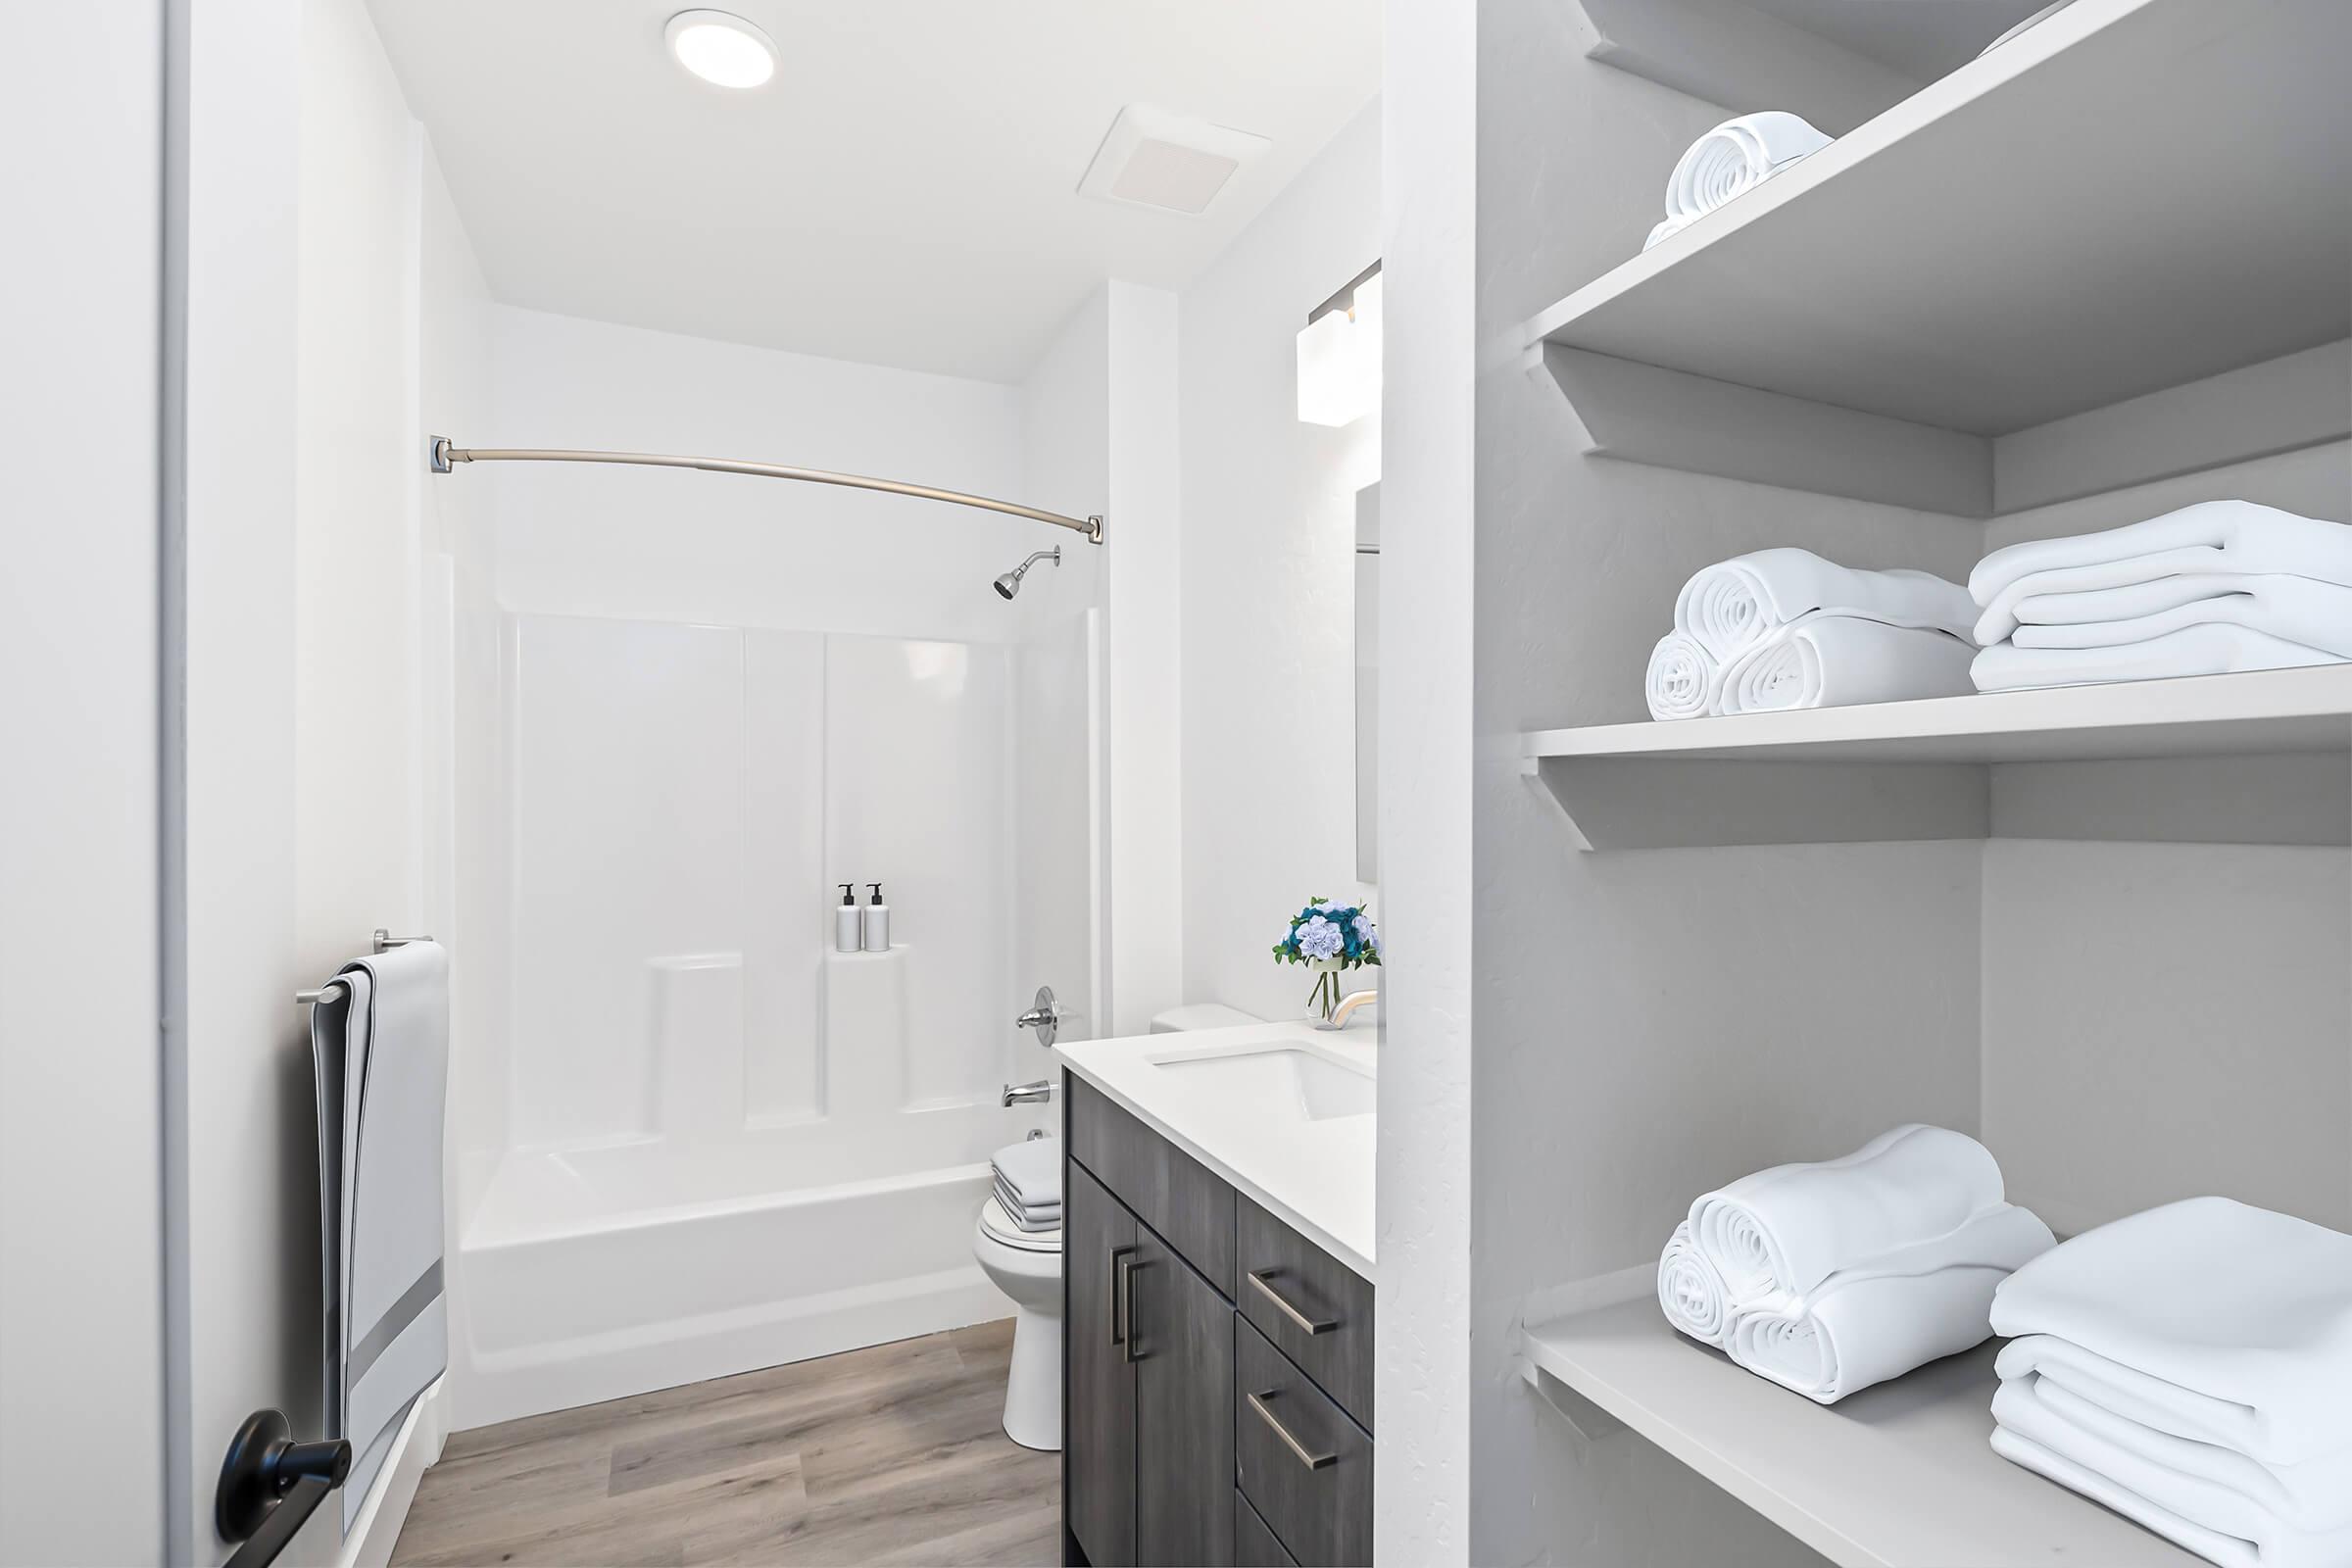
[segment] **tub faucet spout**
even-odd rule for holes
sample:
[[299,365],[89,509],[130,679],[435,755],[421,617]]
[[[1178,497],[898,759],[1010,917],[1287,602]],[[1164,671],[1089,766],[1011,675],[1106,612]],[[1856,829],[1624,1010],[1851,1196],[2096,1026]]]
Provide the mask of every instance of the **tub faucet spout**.
[[1051,1078],[1020,1085],[1006,1085],[1003,1087],[1001,1105],[1008,1107],[1015,1103],[1039,1102],[1051,1101],[1053,1086]]

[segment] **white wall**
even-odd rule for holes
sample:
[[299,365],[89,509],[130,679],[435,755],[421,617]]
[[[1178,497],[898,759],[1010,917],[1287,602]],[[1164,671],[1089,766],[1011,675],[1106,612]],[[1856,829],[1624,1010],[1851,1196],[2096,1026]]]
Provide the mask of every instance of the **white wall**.
[[155,4],[108,4],[8,8],[0,17],[0,136],[15,152],[0,163],[0,209],[10,213],[12,240],[0,249],[0,422],[21,458],[0,482],[10,560],[0,578],[0,675],[10,762],[0,773],[0,1563],[120,1564],[162,1560],[166,1546],[158,858],[160,360],[162,296],[164,13]]
[[1107,691],[1109,913],[1111,1025],[1115,1034],[1143,1033],[1153,1015],[1184,1001],[1182,935],[1170,931],[1184,906],[1181,796],[1182,670],[1193,650],[1183,639],[1179,436],[1179,306],[1175,294],[1115,280],[1108,285],[1108,514],[1104,555]]
[[1354,492],[1381,477],[1381,419],[1372,416],[1339,430],[1299,422],[1296,411],[1296,339],[1311,310],[1379,257],[1382,244],[1382,109],[1376,102],[1362,110],[1181,297],[1183,989],[1188,1000],[1219,1001],[1267,1017],[1299,1015],[1309,983],[1302,970],[1274,964],[1268,951],[1290,915],[1312,895],[1347,902],[1364,890],[1354,879]]
[[[1022,624],[988,583],[1030,551],[1080,538],[1020,519],[904,497],[749,477],[607,466],[465,467],[435,483],[497,486],[499,594],[510,610],[717,622],[1010,642]],[[866,366],[500,307],[494,310],[496,398],[486,429],[453,432],[461,445],[567,446],[758,459],[921,482],[998,497],[1020,498],[1022,439],[1018,393],[1009,386]]]
[[187,7],[185,91],[177,144],[185,158],[184,477],[182,481],[181,729],[174,737],[184,779],[165,827],[180,858],[168,920],[167,1015],[180,1026],[167,1060],[175,1073],[169,1197],[175,1208],[177,1244],[171,1258],[175,1446],[170,1560],[218,1561],[227,1553],[212,1533],[213,1479],[228,1436],[253,1408],[278,1406],[306,1433],[318,1427],[316,1161],[309,1076],[292,990],[308,983],[296,954],[295,614],[298,298],[302,16],[300,0],[251,0],[246,5]]
[[1380,786],[1383,946],[1396,958],[1385,984],[1376,1182],[1379,1332],[1374,1375],[1382,1437],[1375,1449],[1375,1558],[1390,1562],[1459,1564],[1471,1560],[1471,1055],[1474,884],[1471,861],[1475,431],[1476,190],[1478,70],[1478,15],[1441,0],[1387,0],[1382,111],[1385,471],[1382,479]]

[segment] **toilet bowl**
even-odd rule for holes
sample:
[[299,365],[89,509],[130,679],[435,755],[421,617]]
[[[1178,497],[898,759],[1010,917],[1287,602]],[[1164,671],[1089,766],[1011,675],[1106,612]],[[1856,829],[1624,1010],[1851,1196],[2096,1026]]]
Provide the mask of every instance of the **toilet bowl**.
[[980,1267],[1016,1307],[1016,1322],[1003,1427],[1011,1440],[1025,1447],[1051,1451],[1061,1447],[1062,1231],[1022,1233],[994,1196],[984,1203],[975,1226],[974,1252]]

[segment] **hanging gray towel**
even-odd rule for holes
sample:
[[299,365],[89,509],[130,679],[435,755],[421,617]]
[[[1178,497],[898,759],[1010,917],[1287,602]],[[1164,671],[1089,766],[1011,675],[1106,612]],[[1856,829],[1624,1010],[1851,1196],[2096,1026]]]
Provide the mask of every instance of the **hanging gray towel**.
[[446,953],[436,943],[416,942],[347,963],[312,1014],[313,1051],[318,1085],[329,1423],[352,1443],[356,1461],[343,1493],[346,1529],[365,1502],[407,1408],[447,1367],[447,1333],[443,1279],[443,1122],[447,1077],[448,997]]

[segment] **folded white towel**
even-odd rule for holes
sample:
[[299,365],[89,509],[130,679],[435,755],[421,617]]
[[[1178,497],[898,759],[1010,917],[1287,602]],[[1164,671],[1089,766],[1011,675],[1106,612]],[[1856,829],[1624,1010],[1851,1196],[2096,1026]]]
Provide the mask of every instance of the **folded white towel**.
[[1651,716],[1659,721],[1699,717],[1714,711],[1722,668],[1695,639],[1678,631],[1663,636],[1653,649],[1645,675],[1645,696]]
[[1941,631],[1904,627],[1836,613],[1821,613],[1782,628],[1735,658],[1719,675],[1715,711],[1726,714],[1851,706],[1970,694],[1974,690],[1971,667],[1978,652],[1973,645]]
[[996,1172],[1024,1205],[1049,1202],[1058,1204],[1061,1199],[1062,1153],[1059,1139],[1050,1137],[1013,1144],[998,1151],[991,1159]]
[[1746,1176],[1698,1198],[1689,1214],[1692,1235],[1720,1272],[1735,1306],[1779,1290],[1794,1295],[1809,1291],[1842,1266],[1941,1237],[2004,1201],[1999,1166],[1977,1140],[1946,1129],[1908,1123],[1884,1133],[1853,1152],[1831,1161],[1785,1164]]
[[2282,1538],[2267,1548],[2256,1543],[2203,1527],[2021,1433],[1996,1424],[1989,1445],[2004,1457],[2099,1503],[2224,1568],[2345,1568],[2345,1544],[2326,1544],[2323,1539]]
[[1643,248],[1649,248],[1697,218],[1721,206],[1830,143],[1831,139],[1797,116],[1783,112],[1765,112],[1728,120],[1693,142],[1678,162],[1669,179],[1665,199],[1666,221],[1652,230]]
[[1026,1201],[999,1176],[994,1179],[994,1190],[1001,1202],[1010,1213],[1034,1218],[1058,1216],[1062,1207],[1059,1200]]
[[2075,1389],[2111,1409],[2180,1437],[2220,1444],[2271,1464],[2298,1463],[2352,1447],[2352,1235],[2215,1196],[2167,1204],[2084,1233],[2035,1259],[2004,1282],[1993,1302],[1991,1325],[2004,1336],[2029,1336],[2004,1348],[1999,1369],[2005,1378],[2039,1370],[2060,1381],[2058,1368],[2071,1361],[2101,1384],[2129,1394],[2132,1403]]
[[1976,620],[1976,607],[1960,585],[1927,572],[1909,569],[1869,570],[1844,567],[1807,550],[1784,547],[1754,552],[1704,567],[1688,580],[1676,598],[1674,628],[1694,639],[1720,664],[1766,639],[1777,629],[1819,614],[1856,617],[1896,626],[1937,628],[1966,639]]
[[2241,625],[2287,642],[2352,659],[2352,588],[2293,575],[2195,573],[2104,590],[2033,596],[2019,601],[2012,612],[2020,623],[2009,639],[2020,648],[2095,648],[2144,641],[2197,624],[2220,623]]
[[1678,1224],[1661,1254],[1657,1276],[1657,1292],[1661,1307],[1670,1324],[1679,1332],[1712,1346],[1722,1345],[1730,1320],[1728,1295],[1721,1275],[1696,1244],[1688,1220]]
[[1977,653],[1969,670],[1975,687],[1984,692],[2179,678],[2344,662],[2341,657],[2237,625],[2210,623],[2188,627],[2147,640],[2112,647],[2060,649],[2025,648],[2004,641]]
[[1996,1287],[2010,1272],[2055,1245],[2048,1227],[2030,1210],[2002,1203],[1942,1236],[1838,1270],[1800,1297],[1769,1297],[1755,1306],[1734,1309],[1726,1348],[1739,1364],[1824,1404],[1978,1345],[1991,1334],[1987,1312]]
[[2196,504],[2144,521],[2096,533],[2020,543],[1986,555],[1972,571],[1967,590],[1984,612],[1975,628],[1977,640],[1986,647],[2009,636],[2017,624],[2011,612],[2018,600],[2037,594],[2115,587],[2191,572],[2298,575],[2352,587],[2352,526],[2304,516],[2240,499]]
[[1991,1408],[1996,1420],[2206,1527],[2244,1537],[2254,1534],[2243,1526],[2259,1512],[2290,1530],[2314,1534],[2352,1528],[2352,1448],[2296,1465],[2270,1466],[2229,1447],[2176,1437],[2120,1415],[2042,1374],[2003,1380]]

